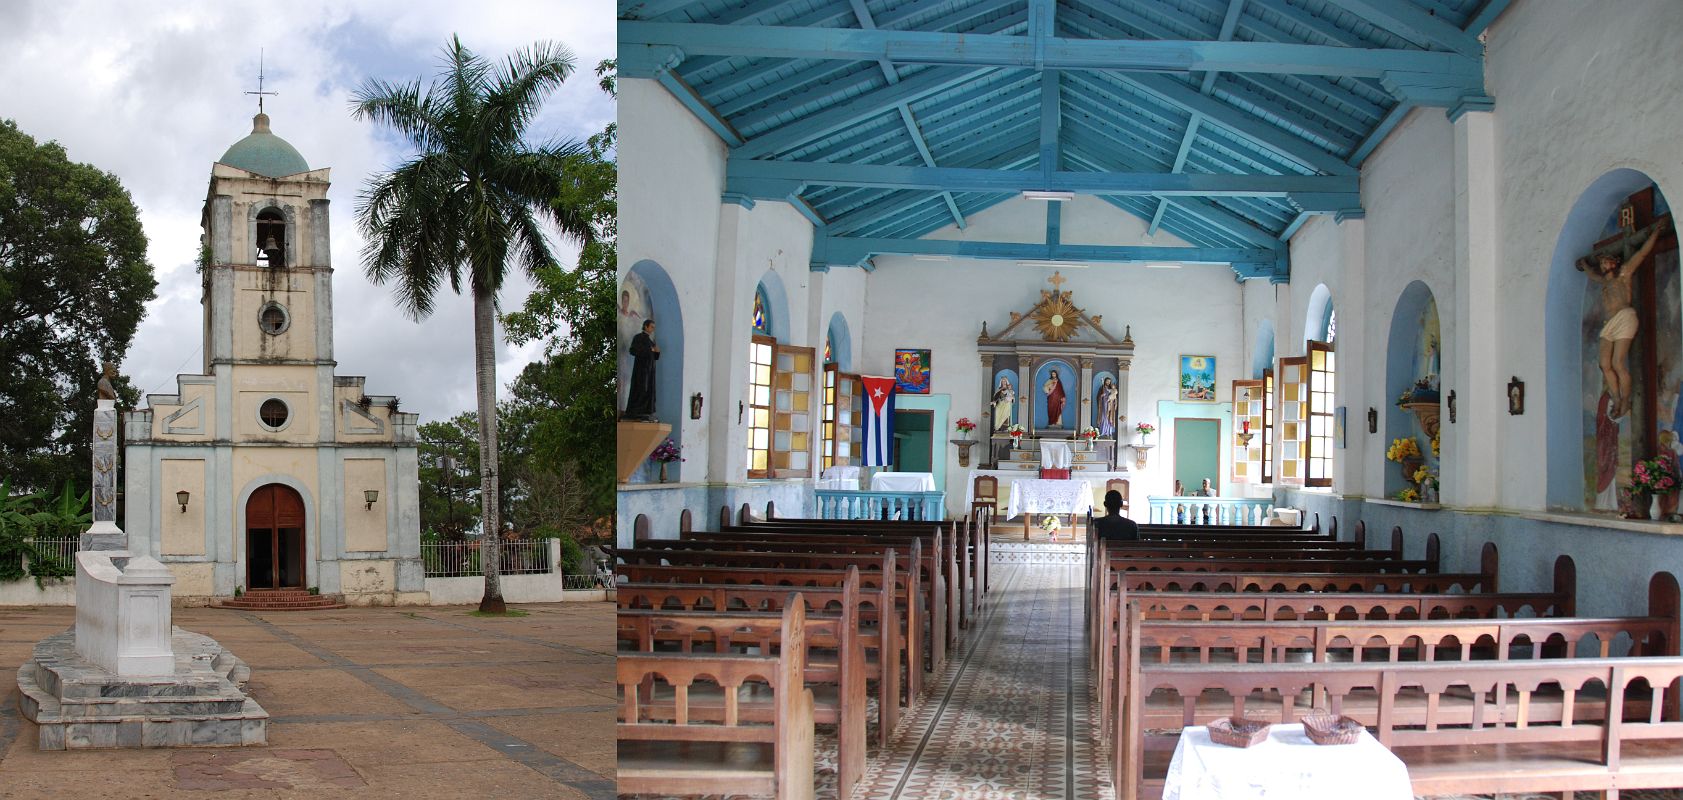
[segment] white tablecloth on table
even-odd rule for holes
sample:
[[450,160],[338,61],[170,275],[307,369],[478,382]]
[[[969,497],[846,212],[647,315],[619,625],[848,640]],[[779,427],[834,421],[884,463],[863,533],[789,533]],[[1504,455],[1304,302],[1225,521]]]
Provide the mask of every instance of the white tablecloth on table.
[[1413,795],[1405,764],[1364,730],[1357,741],[1349,745],[1317,746],[1306,737],[1300,724],[1278,725],[1271,727],[1268,740],[1248,748],[1235,748],[1213,743],[1205,726],[1184,727],[1169,767],[1163,793],[1163,800],[1240,800],[1279,799],[1303,800],[1361,798],[1365,800],[1411,800]]
[[925,472],[879,472],[871,478],[871,491],[919,492],[931,492],[936,490],[933,474]]
[[860,487],[860,478],[861,468],[857,466],[833,466],[824,470],[816,483],[815,488],[820,489],[858,491]]
[[1072,451],[1068,442],[1052,440],[1041,440],[1039,444],[1041,452],[1041,467],[1049,469],[1070,469],[1073,460]]
[[1084,513],[1092,509],[1092,485],[1086,480],[1019,479],[1011,484],[1006,518],[1015,517],[1022,513],[1072,515]]

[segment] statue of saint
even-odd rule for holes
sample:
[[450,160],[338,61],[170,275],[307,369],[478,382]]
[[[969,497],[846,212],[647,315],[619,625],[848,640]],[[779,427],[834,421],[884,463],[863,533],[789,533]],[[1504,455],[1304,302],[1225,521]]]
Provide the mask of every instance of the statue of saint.
[[1664,229],[1664,221],[1655,225],[1647,241],[1628,259],[1622,263],[1610,254],[1601,254],[1596,268],[1583,270],[1590,280],[1601,285],[1602,309],[1606,317],[1600,333],[1599,350],[1599,365],[1603,375],[1605,390],[1612,399],[1611,418],[1617,419],[1626,415],[1630,409],[1632,382],[1628,367],[1628,356],[1632,341],[1638,332],[1639,320],[1632,302],[1634,273],[1650,255]]
[[1118,389],[1111,378],[1106,377],[1098,393],[1098,401],[1099,417],[1096,427],[1101,438],[1113,438],[1116,434],[1116,423],[1118,412]]
[[654,340],[655,320],[647,319],[643,323],[641,332],[634,336],[629,348],[633,361],[631,373],[629,394],[623,418],[655,422],[655,404],[656,400],[655,367],[661,351]]
[[118,396],[112,381],[117,377],[117,368],[112,362],[106,361],[103,365],[103,373],[97,384],[97,399],[104,399],[115,400]]
[[1048,380],[1044,383],[1042,391],[1046,395],[1048,427],[1056,428],[1062,426],[1062,415],[1066,398],[1065,390],[1057,370],[1053,369]]
[[1008,377],[1001,375],[998,386],[992,396],[991,403],[993,418],[993,432],[1002,433],[1014,423],[1014,414],[1016,394]]

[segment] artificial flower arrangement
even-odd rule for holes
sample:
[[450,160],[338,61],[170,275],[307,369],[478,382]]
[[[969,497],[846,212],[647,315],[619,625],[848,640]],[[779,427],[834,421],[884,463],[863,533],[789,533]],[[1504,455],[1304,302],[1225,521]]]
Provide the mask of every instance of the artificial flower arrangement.
[[1394,495],[1394,499],[1404,502],[1420,502],[1420,494],[1418,490],[1412,487],[1408,487],[1398,492]]
[[977,426],[973,421],[967,418],[959,418],[955,423],[955,428],[962,433],[969,433],[975,430]]
[[1678,491],[1679,481],[1676,464],[1671,455],[1663,453],[1655,458],[1639,461],[1633,466],[1631,490],[1635,492],[1642,492],[1652,494],[1667,494]]
[[1417,441],[1412,437],[1399,437],[1392,442],[1386,453],[1386,459],[1391,461],[1400,462],[1408,458],[1417,458],[1422,456]]
[[1436,384],[1436,375],[1428,375],[1417,380],[1397,398],[1396,405],[1401,406],[1414,403],[1438,403],[1440,399],[1440,391]]
[[1143,422],[1136,425],[1135,428],[1136,432],[1142,436],[1149,435],[1155,432],[1155,427],[1148,423]]
[[1416,470],[1411,477],[1413,482],[1422,487],[1430,486],[1435,489],[1439,486],[1438,476],[1428,467],[1423,465]]
[[1080,436],[1089,440],[1090,441],[1096,439],[1099,434],[1097,428],[1089,426],[1082,429],[1079,433]]
[[1434,458],[1440,457],[1440,437],[1434,436],[1430,441],[1430,449]]
[[662,463],[676,462],[685,460],[681,457],[681,447],[675,444],[671,438],[667,438],[650,453],[650,460]]
[[1046,529],[1051,539],[1056,540],[1061,527],[1059,519],[1055,515],[1047,514],[1041,520],[1041,527]]
[[1006,429],[1006,434],[1014,438],[1020,438],[1026,434],[1026,428],[1020,424],[1013,424]]

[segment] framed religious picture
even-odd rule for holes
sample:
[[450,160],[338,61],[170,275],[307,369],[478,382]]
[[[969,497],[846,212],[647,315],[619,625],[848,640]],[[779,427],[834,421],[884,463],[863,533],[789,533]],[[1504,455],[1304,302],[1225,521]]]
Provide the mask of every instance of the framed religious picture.
[[1216,402],[1216,358],[1212,356],[1182,355],[1179,362],[1179,401]]
[[1510,415],[1524,415],[1524,396],[1525,384],[1515,375],[1507,386],[1508,406]]
[[931,351],[927,349],[895,349],[895,371],[896,391],[901,393],[916,394],[929,394],[931,379]]

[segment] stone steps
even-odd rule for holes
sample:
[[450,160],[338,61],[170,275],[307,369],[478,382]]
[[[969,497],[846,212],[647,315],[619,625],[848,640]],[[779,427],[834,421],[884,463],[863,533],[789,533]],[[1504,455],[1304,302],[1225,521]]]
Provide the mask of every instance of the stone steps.
[[211,602],[212,607],[240,610],[267,611],[318,610],[340,609],[347,607],[339,595],[319,594],[313,595],[304,590],[254,590],[237,597],[216,599]]

